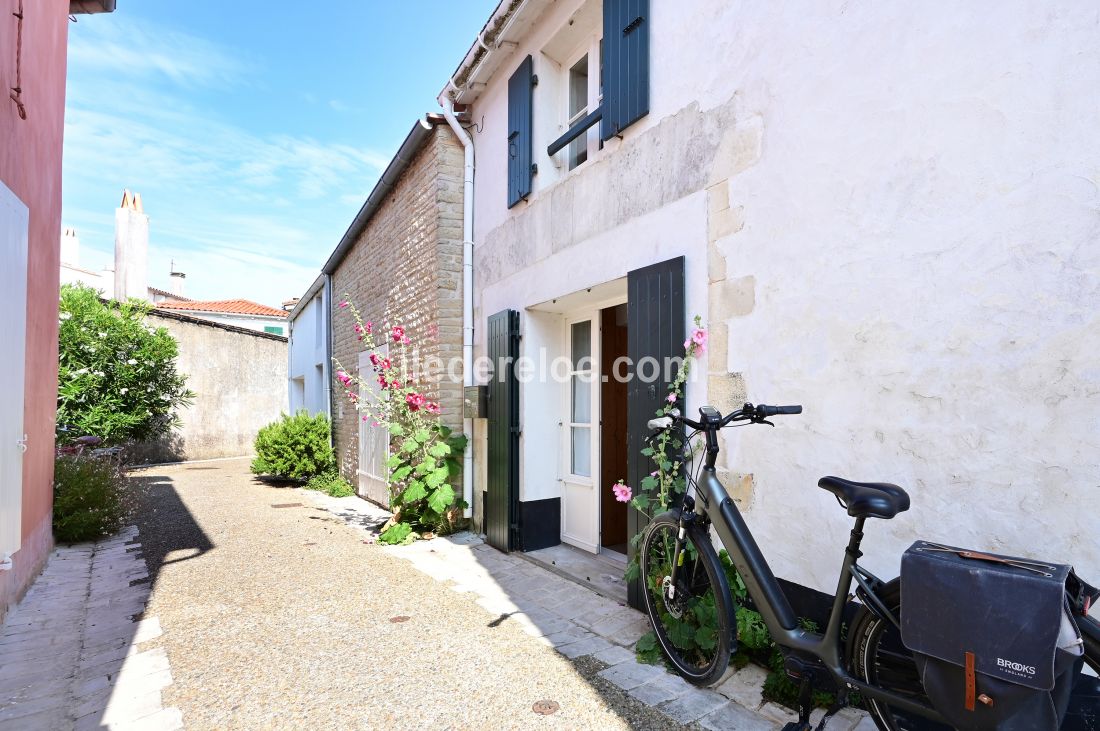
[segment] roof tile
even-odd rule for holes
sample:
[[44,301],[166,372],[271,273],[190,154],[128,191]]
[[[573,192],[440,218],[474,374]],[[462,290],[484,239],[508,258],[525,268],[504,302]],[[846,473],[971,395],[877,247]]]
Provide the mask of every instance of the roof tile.
[[289,314],[285,311],[243,299],[232,299],[219,301],[163,301],[156,304],[156,308],[194,312],[204,312],[267,316],[285,318]]

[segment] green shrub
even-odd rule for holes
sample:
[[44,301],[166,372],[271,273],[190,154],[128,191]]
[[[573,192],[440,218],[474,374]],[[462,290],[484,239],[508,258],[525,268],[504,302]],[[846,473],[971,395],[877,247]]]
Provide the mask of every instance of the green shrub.
[[128,440],[147,440],[166,435],[178,422],[177,409],[191,402],[194,394],[187,390],[185,376],[176,370],[177,343],[165,328],[151,328],[144,321],[151,306],[137,300],[120,303],[104,303],[95,289],[81,285],[66,285],[61,288],[59,308],[59,381],[56,424],[65,432],[59,431],[59,442],[73,436],[94,435],[101,437],[106,444],[120,444]]
[[112,534],[118,530],[126,513],[124,497],[124,478],[118,467],[109,460],[82,456],[59,456],[55,461],[53,522],[55,540],[62,543],[93,541]]
[[356,494],[354,487],[336,471],[332,470],[311,478],[305,486],[306,489],[321,491],[333,497],[348,497]]
[[260,429],[255,440],[256,457],[251,464],[251,471],[256,474],[299,480],[306,480],[334,469],[335,457],[329,442],[330,427],[328,419],[322,413],[312,418],[306,411],[300,411],[293,416],[282,415],[279,420]]

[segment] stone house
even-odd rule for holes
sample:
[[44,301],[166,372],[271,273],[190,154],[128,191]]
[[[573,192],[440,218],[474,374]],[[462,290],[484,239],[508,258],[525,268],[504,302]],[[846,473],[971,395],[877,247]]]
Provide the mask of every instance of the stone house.
[[58,306],[61,227],[61,190],[67,48],[71,14],[112,12],[115,0],[46,0],[24,3],[13,0],[0,0],[0,85],[5,89],[0,109],[0,310],[0,341],[6,350],[0,361],[0,617],[18,600],[45,562],[53,543],[51,522],[58,364]]
[[[441,115],[428,115],[416,123],[321,271],[327,283],[319,284],[311,297],[303,297],[291,315],[291,361],[311,361],[316,368],[316,348],[325,346],[307,331],[317,323],[301,316],[320,292],[325,305],[331,355],[349,370],[370,368],[349,314],[338,306],[345,297],[354,302],[365,318],[386,327],[403,326],[419,359],[438,358],[445,363],[461,357],[463,150]],[[342,474],[357,486],[361,496],[388,507],[386,466],[388,433],[362,420],[338,387],[333,386],[331,401],[333,439]],[[426,388],[426,395],[441,405],[443,423],[461,429],[462,389],[460,381],[442,379]],[[314,351],[301,357],[301,349]]]
[[616,478],[636,486],[648,468],[637,450],[666,383],[619,387],[602,382],[615,358],[675,355],[695,314],[708,325],[710,345],[686,391],[689,410],[710,402],[724,413],[743,402],[802,403],[806,411],[771,428],[737,429],[724,435],[720,472],[778,575],[818,590],[833,587],[849,520],[815,484],[823,474],[896,482],[911,490],[914,508],[899,519],[868,526],[867,566],[895,576],[901,551],[916,537],[1073,562],[1087,575],[1100,573],[1096,502],[1100,377],[1094,361],[1100,346],[1100,248],[1096,247],[1100,154],[1092,138],[1100,109],[1097,13],[1086,3],[1070,4],[1055,15],[1029,3],[944,7],[931,15],[918,6],[830,2],[798,7],[705,0],[691,6],[635,0],[521,0],[500,3],[439,96],[444,109],[462,105],[479,125],[470,131],[476,156],[473,209],[475,356],[566,357],[569,378],[490,384],[490,417],[475,424],[475,522],[501,550],[532,550],[562,541],[587,552],[619,555],[642,521],[608,496]]

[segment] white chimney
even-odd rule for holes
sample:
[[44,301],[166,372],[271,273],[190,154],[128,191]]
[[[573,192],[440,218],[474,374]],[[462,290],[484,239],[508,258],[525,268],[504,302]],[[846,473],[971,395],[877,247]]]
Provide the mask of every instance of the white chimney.
[[176,271],[174,265],[174,260],[172,260],[170,266],[170,290],[172,294],[178,297],[185,297],[184,286],[186,275],[185,273]]
[[75,228],[70,227],[66,227],[63,231],[60,244],[60,260],[62,264],[66,264],[75,267],[79,267],[79,240],[76,234]]
[[114,298],[121,302],[130,297],[144,300],[148,300],[147,275],[147,265],[149,226],[149,218],[144,214],[140,194],[133,194],[125,189],[121,205],[116,212]]

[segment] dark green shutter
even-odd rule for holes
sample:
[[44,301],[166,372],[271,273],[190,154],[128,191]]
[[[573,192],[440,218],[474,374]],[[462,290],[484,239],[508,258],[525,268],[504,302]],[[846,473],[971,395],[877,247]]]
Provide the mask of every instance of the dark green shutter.
[[508,208],[512,207],[531,193],[533,171],[532,154],[533,84],[534,86],[533,61],[531,56],[527,56],[509,79],[508,90]]
[[[647,423],[664,403],[669,391],[670,381],[664,380],[666,359],[684,356],[683,343],[686,337],[684,284],[684,258],[680,257],[628,273],[628,319],[627,352],[634,369],[646,358],[655,358],[660,367],[657,380],[645,384],[635,373],[629,382],[627,397],[628,452],[627,483],[639,487],[643,478],[654,469],[653,461],[641,454],[648,431]],[[628,513],[627,531],[631,538],[645,528],[647,517],[630,506]],[[627,585],[629,606],[643,610],[643,596],[640,582],[636,580]],[[641,372],[648,376],[652,369],[644,366]],[[629,550],[632,558],[636,551],[632,544]]]
[[650,52],[649,29],[649,0],[603,0],[603,114],[601,122],[602,139],[609,139],[649,112],[649,56]]
[[506,309],[488,318],[488,355],[493,365],[494,373],[489,385],[488,402],[488,442],[487,489],[485,497],[485,530],[489,544],[503,551],[511,551],[515,543],[515,529],[517,522],[519,479],[519,402],[518,383],[514,371],[514,362],[518,358],[519,312]]

